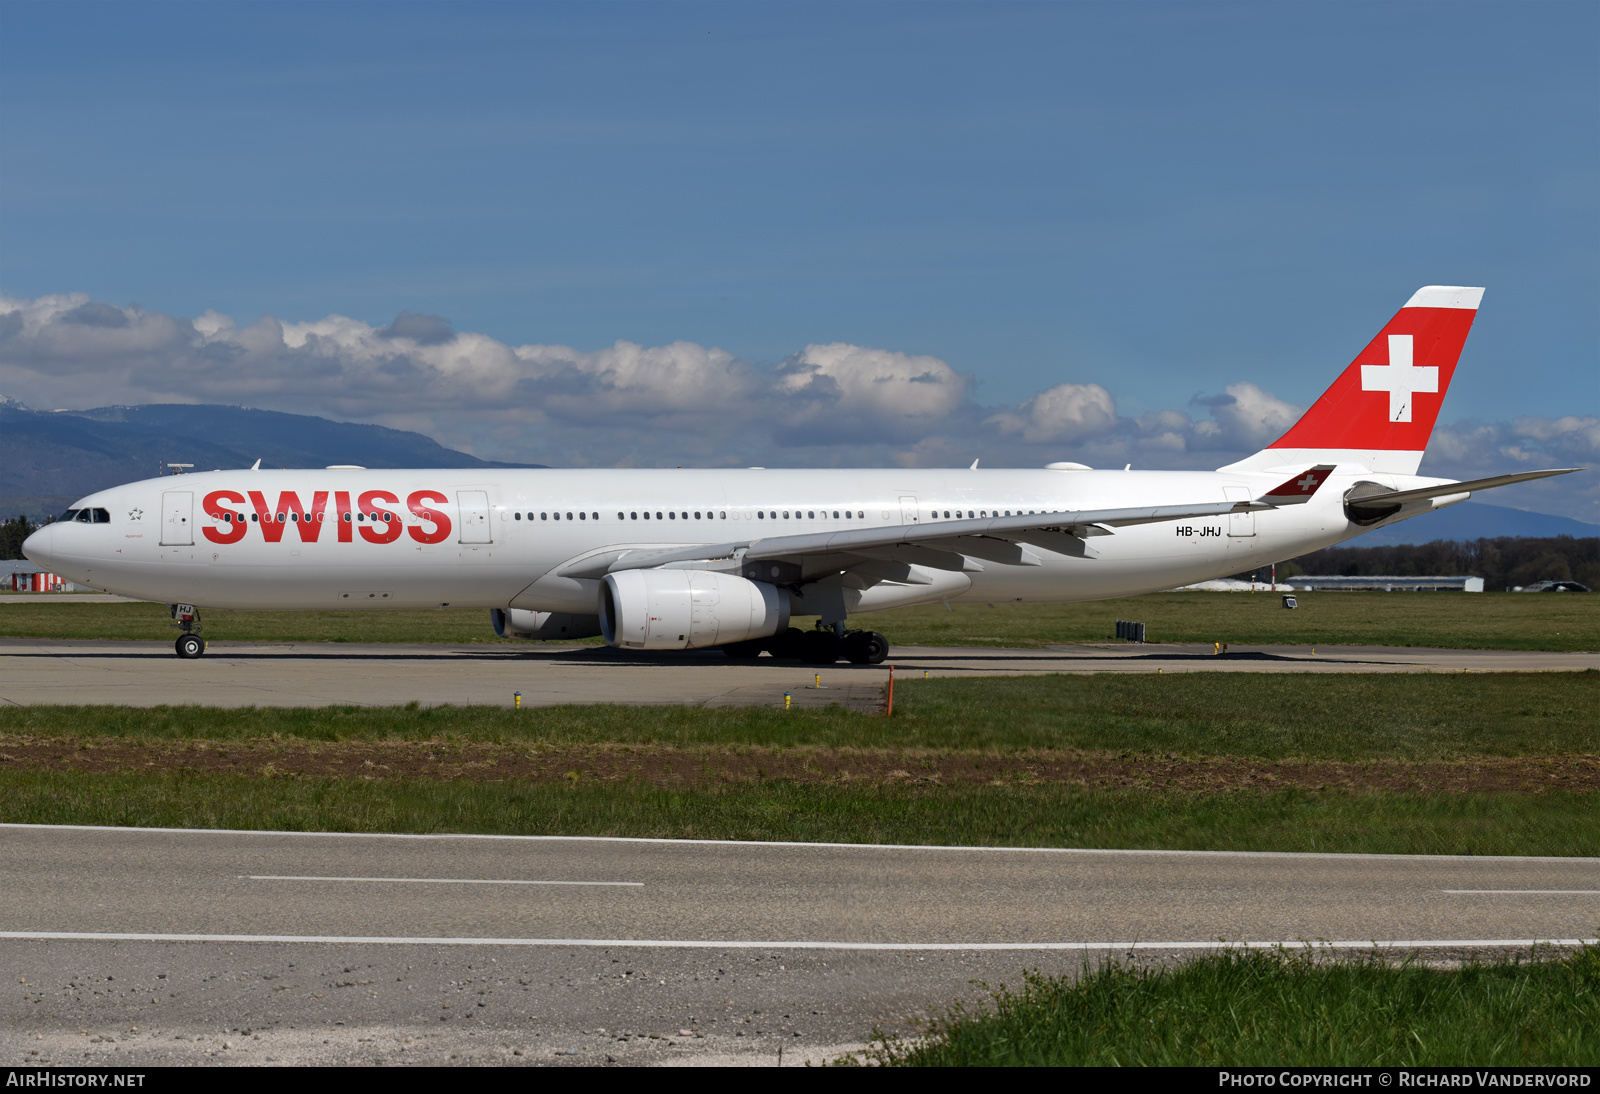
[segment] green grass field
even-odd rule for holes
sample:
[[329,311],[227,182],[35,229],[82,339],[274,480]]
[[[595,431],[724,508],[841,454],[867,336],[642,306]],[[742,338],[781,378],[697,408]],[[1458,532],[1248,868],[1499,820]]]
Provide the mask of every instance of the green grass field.
[[1587,856],[1600,851],[1600,794],[1551,791],[1541,794],[1439,794],[1326,790],[1199,792],[1088,790],[1070,786],[934,787],[806,785],[787,781],[682,790],[633,785],[481,783],[464,780],[382,780],[272,779],[196,774],[98,774],[0,771],[0,822],[337,832],[538,834],[935,845],[1040,846],[1363,853]]
[[999,751],[1032,749],[1171,753],[1192,757],[1437,760],[1515,756],[1600,755],[1600,672],[1581,673],[1449,675],[1178,674],[1167,676],[1104,674],[903,681],[897,688],[894,719],[830,708],[812,709],[574,706],[514,710],[498,707],[375,707],[259,708],[48,706],[0,708],[0,735],[231,741],[293,737],[310,741],[447,740],[558,745],[633,744]]
[[1280,594],[1162,593],[1127,599],[1052,605],[1020,604],[925,606],[876,613],[858,620],[901,644],[1014,646],[1041,643],[1078,643],[1110,641],[1116,619],[1146,622],[1148,642],[1192,643],[1369,645],[1560,650],[1600,650],[1600,597],[1583,594],[1297,592],[1298,609],[1283,610]]
[[[1111,641],[1117,618],[1146,622],[1151,642],[1335,645],[1374,645],[1561,650],[1600,650],[1600,597],[1581,594],[1298,593],[1299,609],[1284,611],[1276,594],[1159,593],[1136,598],[1055,605],[958,605],[948,612],[941,604],[858,616],[853,623],[884,632],[894,644],[1017,646]],[[310,642],[314,641],[471,643],[497,642],[486,611],[444,609],[432,611],[328,612],[205,612],[205,634],[213,641]],[[90,639],[171,639],[174,633],[162,605],[11,601],[0,595],[0,636]]]
[[[1600,673],[1460,676],[1114,675],[910,681],[900,690],[893,720],[844,710],[595,706],[512,710],[500,708],[216,708],[14,707],[0,709],[0,820],[23,822],[414,832],[451,831],[871,842],[1477,854],[1600,855],[1600,792],[1544,763],[1600,755]],[[484,767],[471,777],[375,776],[356,766],[354,778],[272,773],[267,764],[289,747],[336,750],[352,743],[390,748],[395,765],[456,743],[510,746],[518,756],[548,748],[688,748],[667,761],[694,766],[755,749],[799,754],[784,777],[701,778],[670,786],[643,776],[511,778]],[[1085,756],[1131,773],[1139,786],[980,778],[895,782],[848,776],[876,752],[897,749],[988,767],[989,757]],[[1430,791],[1393,777],[1395,764],[1520,762],[1513,780]],[[73,764],[131,742],[176,745],[178,751],[155,749],[149,772],[75,770]],[[1350,765],[1335,784],[1274,785],[1260,764],[1331,760]],[[1171,757],[1190,757],[1203,769],[1197,782],[1173,784]],[[17,756],[43,742],[53,769],[18,767]],[[220,753],[256,773],[201,768]]]
[[905,1066],[1312,1066],[1316,1067],[1525,1066],[1593,1067],[1600,1064],[1600,950],[1586,949],[1561,959],[1480,963],[1444,971],[1383,960],[1317,961],[1301,953],[1234,951],[1198,958],[1177,967],[1146,969],[1110,963],[1067,979],[1030,975],[1019,991],[995,991],[992,1006],[976,1012],[955,1011],[936,1021],[921,1043],[881,1042],[871,1057],[880,1063]]

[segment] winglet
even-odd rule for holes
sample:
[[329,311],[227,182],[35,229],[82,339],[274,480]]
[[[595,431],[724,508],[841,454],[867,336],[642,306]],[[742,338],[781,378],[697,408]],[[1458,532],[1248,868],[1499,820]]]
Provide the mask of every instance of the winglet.
[[1304,503],[1310,499],[1335,468],[1333,464],[1319,464],[1309,469],[1303,474],[1290,479],[1262,496],[1256,501],[1276,506]]

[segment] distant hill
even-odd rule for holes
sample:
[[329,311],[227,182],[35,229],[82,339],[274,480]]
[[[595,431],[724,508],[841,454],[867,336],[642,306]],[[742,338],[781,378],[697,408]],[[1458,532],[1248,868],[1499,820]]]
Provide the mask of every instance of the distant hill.
[[444,447],[422,434],[369,425],[336,422],[318,417],[217,405],[160,404],[75,411],[39,412],[0,398],[0,517],[25,513],[35,518],[55,514],[78,497],[96,490],[161,474],[167,463],[192,463],[196,471],[248,467],[260,458],[264,467],[319,468],[334,464],[354,464],[368,467],[451,468],[493,468],[535,466],[487,461]]
[[1464,502],[1445,509],[1403,521],[1396,525],[1361,535],[1351,542],[1352,546],[1410,545],[1443,540],[1461,541],[1507,537],[1548,538],[1565,535],[1579,538],[1600,536],[1600,526],[1568,518],[1473,502]]

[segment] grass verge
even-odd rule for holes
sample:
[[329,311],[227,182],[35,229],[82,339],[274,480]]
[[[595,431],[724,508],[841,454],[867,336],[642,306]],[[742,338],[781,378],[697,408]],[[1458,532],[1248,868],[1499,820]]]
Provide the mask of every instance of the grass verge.
[[511,709],[496,707],[340,707],[262,708],[43,706],[0,708],[0,736],[229,741],[279,737],[318,741],[434,740],[559,745],[610,743],[664,745],[999,750],[1035,749],[1165,753],[1259,758],[1442,760],[1488,757],[1600,755],[1600,672],[1454,675],[1104,674],[904,681],[897,686],[895,718],[886,719],[833,707],[817,709],[654,707],[604,705]]
[[[1600,597],[1582,595],[1322,592],[1297,594],[1299,609],[1282,611],[1278,595],[1159,593],[1134,598],[1050,605],[1008,603],[905,608],[859,617],[854,623],[883,632],[896,645],[1026,646],[1053,643],[1111,642],[1117,618],[1144,621],[1151,642],[1403,646],[1561,650],[1600,650]],[[311,642],[425,642],[457,644],[510,641],[495,638],[486,610],[429,610],[262,612],[204,611],[205,634],[212,641]],[[173,639],[165,606],[139,603],[85,603],[8,600],[0,595],[0,636],[78,639]]]
[[1600,851],[1600,792],[1424,794],[1286,790],[1219,793],[1089,790],[1073,786],[971,787],[807,785],[787,781],[679,790],[637,785],[483,783],[464,780],[327,780],[179,774],[143,775],[0,771],[0,821],[18,823],[343,832],[540,834],[819,842],[1426,854],[1591,856]]
[[1600,1057],[1600,950],[1585,948],[1563,959],[1475,963],[1447,971],[1374,958],[1328,962],[1289,952],[1227,952],[1193,960],[1181,966],[1149,969],[1109,963],[1066,979],[1029,974],[1021,992],[996,991],[992,1007],[978,1014],[956,1010],[934,1023],[926,1040],[914,1045],[883,1041],[875,1055],[881,1063],[915,1066],[1091,1065],[1222,1066],[1597,1066]]
[[1063,604],[954,605],[952,612],[937,604],[875,613],[856,620],[903,645],[1014,645],[1109,642],[1118,618],[1146,622],[1149,642],[1404,646],[1554,650],[1600,650],[1600,597],[1566,594],[1297,592],[1298,609],[1282,610],[1280,595],[1268,594],[1160,593],[1131,598]]

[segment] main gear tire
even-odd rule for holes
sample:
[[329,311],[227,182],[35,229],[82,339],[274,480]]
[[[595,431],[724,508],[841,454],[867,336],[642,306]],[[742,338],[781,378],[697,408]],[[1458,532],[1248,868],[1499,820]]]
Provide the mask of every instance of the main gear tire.
[[178,637],[175,643],[175,651],[178,657],[185,659],[197,659],[206,652],[206,642],[196,634],[185,634]]
[[817,630],[804,633],[800,645],[800,658],[804,663],[816,665],[833,664],[842,657],[841,640],[834,632],[826,630]]
[[801,655],[800,644],[806,633],[799,628],[789,627],[766,640],[765,647],[775,659],[798,659]]
[[843,656],[853,664],[876,665],[882,663],[889,655],[889,643],[885,636],[877,632],[857,632],[847,635],[843,643]]
[[765,649],[767,644],[766,640],[758,639],[727,644],[721,647],[725,655],[731,660],[752,660],[758,658]]

